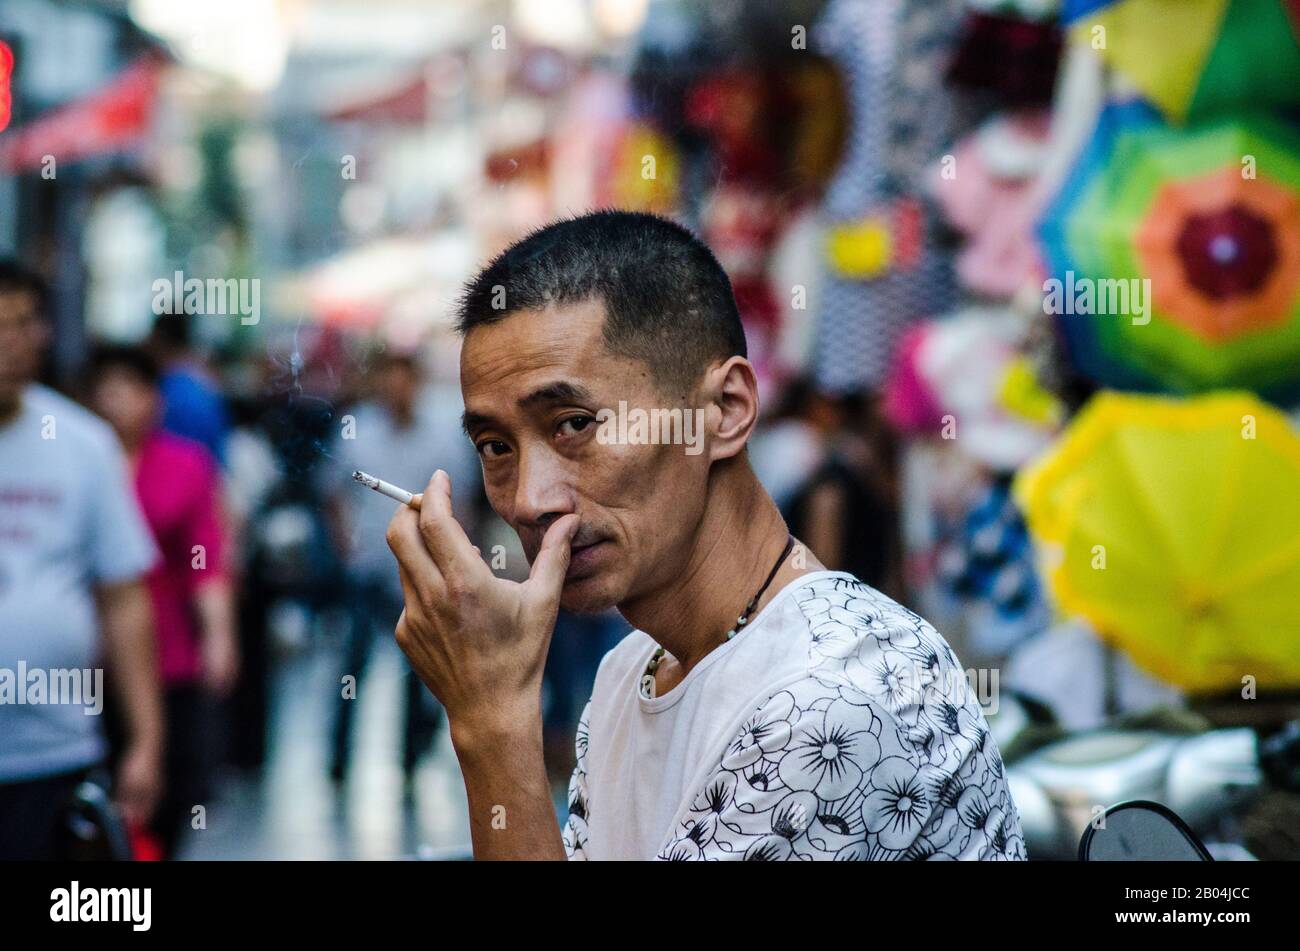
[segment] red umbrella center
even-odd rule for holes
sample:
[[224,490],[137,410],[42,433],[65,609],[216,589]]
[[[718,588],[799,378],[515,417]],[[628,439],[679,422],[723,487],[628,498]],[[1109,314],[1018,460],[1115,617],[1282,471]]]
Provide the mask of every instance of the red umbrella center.
[[1271,224],[1241,204],[1234,204],[1220,210],[1188,216],[1177,238],[1176,249],[1183,266],[1185,280],[1209,298],[1219,300],[1256,293],[1264,286],[1278,264],[1279,255]]

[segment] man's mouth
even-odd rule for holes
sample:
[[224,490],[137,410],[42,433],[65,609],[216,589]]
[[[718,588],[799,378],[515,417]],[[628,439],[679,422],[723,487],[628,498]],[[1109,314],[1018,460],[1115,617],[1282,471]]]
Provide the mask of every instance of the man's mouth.
[[594,572],[607,547],[606,540],[598,539],[593,541],[572,546],[569,568],[565,578],[570,581],[589,576]]

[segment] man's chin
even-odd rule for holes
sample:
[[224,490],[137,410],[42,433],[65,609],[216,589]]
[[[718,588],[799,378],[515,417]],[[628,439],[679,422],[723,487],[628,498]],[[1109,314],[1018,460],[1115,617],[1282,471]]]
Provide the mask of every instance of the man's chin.
[[561,592],[560,607],[566,611],[573,613],[588,614],[599,613],[617,605],[618,601],[616,594],[598,577],[587,577],[566,582]]

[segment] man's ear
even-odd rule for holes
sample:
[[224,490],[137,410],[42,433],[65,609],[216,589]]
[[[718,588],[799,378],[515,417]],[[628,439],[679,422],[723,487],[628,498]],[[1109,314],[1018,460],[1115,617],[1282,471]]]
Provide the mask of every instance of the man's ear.
[[757,379],[752,365],[745,357],[733,356],[707,371],[704,391],[708,400],[706,413],[709,429],[709,457],[712,461],[734,457],[743,450],[757,422],[759,411]]

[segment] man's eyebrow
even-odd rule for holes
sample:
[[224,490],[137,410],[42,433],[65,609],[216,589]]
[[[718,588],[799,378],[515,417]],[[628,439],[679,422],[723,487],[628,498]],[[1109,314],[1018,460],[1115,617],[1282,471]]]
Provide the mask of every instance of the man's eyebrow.
[[[581,385],[563,381],[557,381],[538,388],[518,400],[518,406],[524,409],[529,409],[540,405],[571,402],[590,403],[593,399],[591,392]],[[494,421],[491,416],[467,410],[462,415],[462,428],[470,437],[476,429],[492,424]]]
[[578,402],[587,403],[592,401],[592,394],[583,386],[565,381],[557,381],[540,387],[517,401],[520,408],[527,409],[542,404],[547,404],[569,402]]
[[482,414],[469,411],[465,411],[462,415],[462,428],[467,436],[472,438],[473,432],[477,429],[487,425],[491,422],[490,418]]

